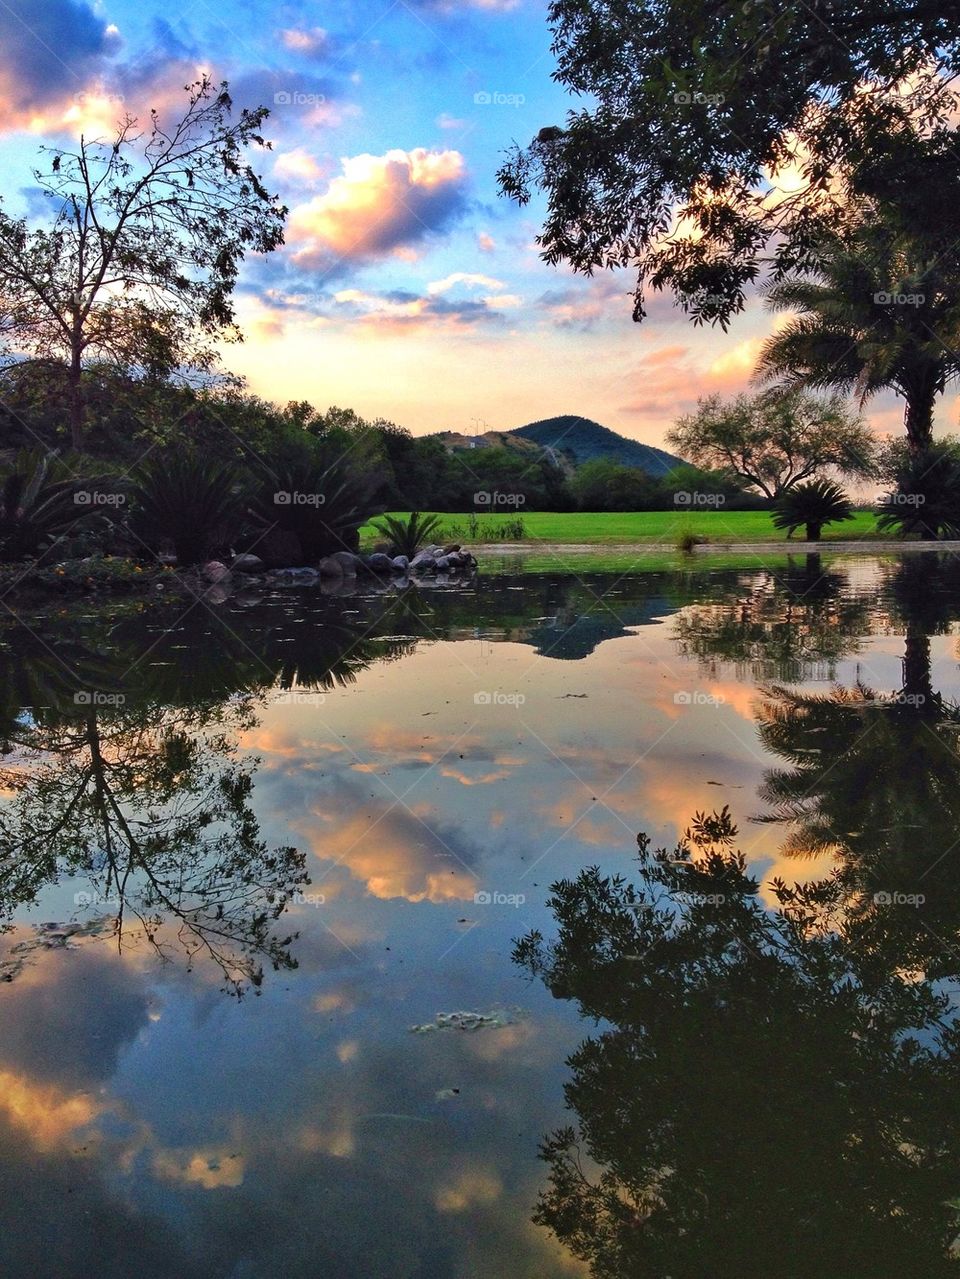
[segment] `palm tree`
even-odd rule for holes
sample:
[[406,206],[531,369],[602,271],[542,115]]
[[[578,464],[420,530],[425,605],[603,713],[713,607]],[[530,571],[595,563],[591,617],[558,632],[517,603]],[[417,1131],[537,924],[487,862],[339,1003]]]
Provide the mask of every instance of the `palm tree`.
[[824,478],[818,478],[795,486],[782,494],[775,504],[772,519],[775,527],[786,530],[789,538],[798,527],[805,526],[805,539],[809,542],[819,541],[824,524],[843,522],[853,518],[852,505],[840,486]]
[[785,326],[765,343],[759,364],[762,380],[784,379],[788,384],[807,388],[840,390],[858,395],[861,403],[881,391],[892,389],[905,401],[905,425],[911,452],[922,453],[931,444],[934,404],[949,382],[960,378],[960,294],[956,252],[939,252],[913,232],[899,230],[880,210],[861,213],[854,229],[836,233],[823,243],[807,268],[769,286],[765,291],[771,309],[795,313]]

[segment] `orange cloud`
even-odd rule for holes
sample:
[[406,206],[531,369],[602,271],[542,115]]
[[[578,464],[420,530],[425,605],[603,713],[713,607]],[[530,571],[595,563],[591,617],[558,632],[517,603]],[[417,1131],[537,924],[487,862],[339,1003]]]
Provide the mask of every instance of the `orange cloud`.
[[289,219],[288,242],[293,246],[293,262],[304,268],[329,270],[341,261],[377,259],[414,246],[432,232],[440,229],[462,210],[466,170],[463,156],[458,151],[417,148],[411,151],[394,149],[381,156],[366,154],[341,159],[343,173],[332,180],[324,193],[293,209]]

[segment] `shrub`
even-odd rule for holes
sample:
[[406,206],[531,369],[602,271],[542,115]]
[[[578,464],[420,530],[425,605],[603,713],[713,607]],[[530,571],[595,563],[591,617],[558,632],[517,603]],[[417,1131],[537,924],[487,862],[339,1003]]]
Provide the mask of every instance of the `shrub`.
[[381,481],[380,475],[372,470],[361,471],[350,463],[341,450],[319,446],[293,452],[275,465],[270,479],[262,485],[250,509],[250,516],[261,531],[281,530],[294,534],[299,541],[304,560],[313,561],[338,551],[355,551],[359,543],[358,528],[383,509],[372,504],[372,495]]
[[21,450],[0,476],[0,560],[20,559],[50,548],[53,543],[81,521],[86,520],[99,509],[74,500],[84,485],[69,466],[54,453],[40,450]]
[[443,523],[437,515],[423,515],[415,510],[405,520],[395,516],[385,516],[382,521],[374,521],[374,527],[389,539],[392,555],[402,555],[411,560],[420,548],[438,534]]
[[824,524],[850,520],[853,515],[852,505],[841,487],[833,482],[820,477],[794,486],[778,498],[774,506],[772,516],[774,526],[779,529],[786,529],[789,538],[798,527],[805,526],[806,541],[819,541]]
[[960,459],[955,445],[948,442],[936,445],[918,455],[901,455],[897,461],[894,476],[897,487],[879,503],[877,525],[881,531],[895,531],[902,535],[915,535],[926,540],[960,536]]
[[232,464],[213,460],[188,448],[155,455],[138,470],[131,496],[130,528],[140,542],[155,553],[171,544],[179,565],[194,564],[228,548],[239,527],[244,505],[239,472]]

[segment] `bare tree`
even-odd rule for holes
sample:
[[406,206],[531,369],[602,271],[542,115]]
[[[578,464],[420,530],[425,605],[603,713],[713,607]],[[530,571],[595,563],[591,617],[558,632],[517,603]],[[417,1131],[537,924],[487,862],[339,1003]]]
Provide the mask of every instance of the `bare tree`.
[[83,446],[85,414],[83,372],[86,364],[105,361],[152,376],[168,376],[179,369],[207,373],[217,365],[216,340],[241,340],[231,299],[239,267],[247,252],[266,254],[282,244],[285,210],[245,159],[249,146],[270,147],[259,132],[268,109],[242,110],[235,120],[226,81],[216,86],[206,76],[185,88],[188,106],[177,122],[165,128],[156,109],[145,127],[128,114],[111,140],[81,138],[77,152],[43,147],[47,168],[33,175],[54,206],[51,225],[34,228],[0,210],[0,338],[10,358],[29,357],[66,364],[72,446]]

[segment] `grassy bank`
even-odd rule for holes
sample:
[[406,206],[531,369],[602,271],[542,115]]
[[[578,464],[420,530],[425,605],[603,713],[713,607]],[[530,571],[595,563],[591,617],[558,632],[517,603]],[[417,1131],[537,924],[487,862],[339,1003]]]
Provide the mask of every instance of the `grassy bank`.
[[[537,543],[611,545],[627,543],[674,544],[687,532],[715,543],[734,542],[740,543],[767,542],[789,545],[783,532],[774,528],[768,511],[727,512],[710,510],[613,513],[555,513],[547,512],[493,513],[478,515],[474,524],[471,516],[463,514],[441,514],[443,533],[438,540],[480,543],[498,541],[529,544],[533,550]],[[822,536],[846,541],[879,538],[874,513],[861,510],[849,521],[825,526]],[[360,529],[362,544],[367,548],[381,538],[375,528],[369,524]],[[511,528],[518,517],[523,522],[523,534]]]

